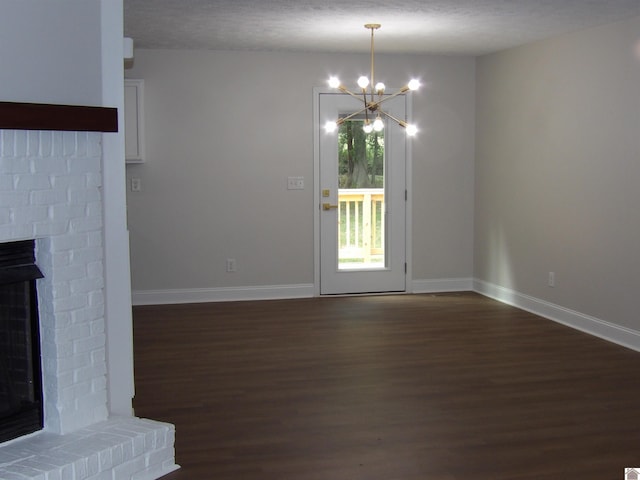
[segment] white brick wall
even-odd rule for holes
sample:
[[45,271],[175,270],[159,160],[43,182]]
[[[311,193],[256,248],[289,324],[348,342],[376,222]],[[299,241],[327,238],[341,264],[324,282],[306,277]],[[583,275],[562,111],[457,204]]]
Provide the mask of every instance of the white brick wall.
[[[36,260],[45,277],[38,282],[45,417],[45,433],[0,445],[0,479],[7,480],[153,479],[176,468],[174,461],[172,426],[133,418],[108,421],[105,348],[103,247],[101,181],[101,133],[0,130],[0,242],[36,239]],[[54,457],[43,454],[53,444],[61,446]]]
[[[45,429],[57,433],[67,433],[107,418],[107,395],[104,378],[106,372],[105,351],[103,286],[102,263],[102,207],[100,186],[101,134],[85,132],[50,132],[5,130],[1,132],[0,176],[3,188],[0,192],[0,242],[35,238],[37,262],[45,277],[38,284],[43,351],[46,355],[43,364],[45,407]],[[92,358],[102,359],[96,365]]]

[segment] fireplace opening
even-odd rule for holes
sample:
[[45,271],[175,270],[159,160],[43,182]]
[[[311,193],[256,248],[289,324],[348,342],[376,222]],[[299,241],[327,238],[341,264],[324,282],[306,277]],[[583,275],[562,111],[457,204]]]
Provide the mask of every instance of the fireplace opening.
[[36,279],[44,277],[35,263],[34,240],[0,243],[0,442],[9,440],[43,429],[43,405],[39,326],[36,284]]

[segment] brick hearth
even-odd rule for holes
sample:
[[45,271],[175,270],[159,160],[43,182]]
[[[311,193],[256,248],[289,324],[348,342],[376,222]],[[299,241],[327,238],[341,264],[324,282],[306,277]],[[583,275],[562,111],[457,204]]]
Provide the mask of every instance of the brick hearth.
[[174,461],[174,426],[167,424],[133,417],[109,418],[107,406],[106,355],[105,340],[103,240],[101,177],[101,132],[71,132],[0,130],[0,242],[35,239],[37,264],[46,276],[37,283],[40,320],[45,420],[44,431],[0,445],[0,478],[7,480],[97,480],[154,479],[177,468]]

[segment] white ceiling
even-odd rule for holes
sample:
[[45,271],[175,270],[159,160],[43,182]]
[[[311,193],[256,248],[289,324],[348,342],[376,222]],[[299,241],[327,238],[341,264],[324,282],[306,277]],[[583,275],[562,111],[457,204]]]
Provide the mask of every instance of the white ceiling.
[[469,55],[480,55],[581,29],[640,15],[640,0],[367,0],[124,0],[125,35],[134,39],[136,48],[301,51],[310,52],[368,52],[370,47],[368,31],[362,26],[366,23],[382,23],[382,28],[375,33],[376,51]]

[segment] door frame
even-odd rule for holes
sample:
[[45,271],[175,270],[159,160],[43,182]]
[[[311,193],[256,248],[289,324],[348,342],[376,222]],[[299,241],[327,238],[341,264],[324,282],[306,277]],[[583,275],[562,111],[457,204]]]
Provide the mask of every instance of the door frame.
[[[320,94],[335,94],[336,90],[325,87],[313,87],[313,123],[314,163],[313,199],[314,223],[314,297],[320,297],[320,221],[321,205],[320,164],[320,136],[323,132],[323,126],[327,119],[320,119]],[[405,206],[405,259],[407,266],[405,280],[405,293],[413,292],[412,255],[412,144],[415,139],[406,142],[405,182],[407,193],[407,198]],[[405,97],[407,118],[412,118],[412,99],[411,92],[407,92]],[[401,128],[396,125],[389,125],[393,128]]]

